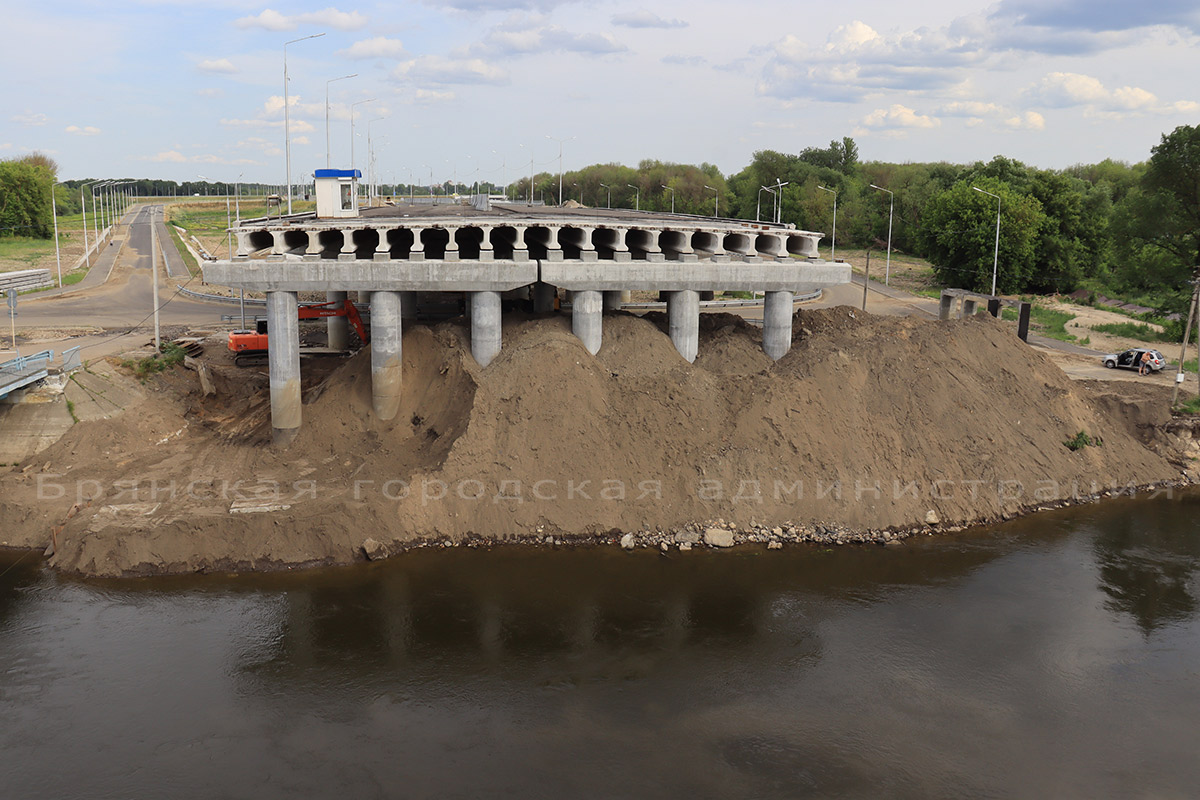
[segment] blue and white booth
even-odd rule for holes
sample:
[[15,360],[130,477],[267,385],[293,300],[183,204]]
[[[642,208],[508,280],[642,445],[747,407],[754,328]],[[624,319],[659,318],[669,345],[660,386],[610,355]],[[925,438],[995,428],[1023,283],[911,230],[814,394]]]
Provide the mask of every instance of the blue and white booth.
[[345,170],[341,169],[319,169],[314,172],[317,218],[343,218],[359,216],[358,201],[358,181],[362,173],[356,169]]

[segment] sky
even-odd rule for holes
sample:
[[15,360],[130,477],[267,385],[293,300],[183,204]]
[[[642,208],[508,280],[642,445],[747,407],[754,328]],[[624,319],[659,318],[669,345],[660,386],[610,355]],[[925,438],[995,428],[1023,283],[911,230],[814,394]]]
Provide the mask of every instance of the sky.
[[566,170],[612,161],[633,166],[643,159],[716,165],[727,174],[740,171],[759,149],[793,153],[851,135],[862,160],[975,162],[1003,154],[1040,167],[1057,168],[1103,160],[1144,161],[1164,131],[1200,123],[1200,0],[933,0],[904,4],[888,0],[748,0],[744,2],[589,0],[417,0],[412,2],[185,0],[4,2],[8,34],[0,59],[6,79],[0,121],[0,159],[41,150],[60,163],[60,178],[127,177],[285,182],[284,43],[323,33],[286,46],[293,182],[326,165],[326,92],[328,96],[330,166],[351,166],[351,112],[354,118],[354,166],[367,171],[368,133],[382,182],[511,181],[530,171]]

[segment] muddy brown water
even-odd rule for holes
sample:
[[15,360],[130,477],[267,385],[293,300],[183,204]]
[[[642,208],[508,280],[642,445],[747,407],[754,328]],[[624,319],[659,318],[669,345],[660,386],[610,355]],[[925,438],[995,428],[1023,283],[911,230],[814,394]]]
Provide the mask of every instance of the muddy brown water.
[[1170,499],[1124,500],[1053,513],[900,547],[790,548],[660,554],[603,548],[416,551],[382,564],[301,574],[98,583],[62,578],[11,552],[0,558],[0,797],[399,797],[432,798],[515,797],[1186,797],[1200,785],[1200,495],[1186,492]]

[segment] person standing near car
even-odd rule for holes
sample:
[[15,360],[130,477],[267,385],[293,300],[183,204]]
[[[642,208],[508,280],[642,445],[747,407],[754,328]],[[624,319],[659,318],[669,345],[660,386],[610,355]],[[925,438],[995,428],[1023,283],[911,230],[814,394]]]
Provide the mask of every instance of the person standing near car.
[[1143,351],[1140,358],[1139,365],[1139,376],[1146,375],[1149,370],[1149,363],[1151,359],[1150,353],[1147,351]]

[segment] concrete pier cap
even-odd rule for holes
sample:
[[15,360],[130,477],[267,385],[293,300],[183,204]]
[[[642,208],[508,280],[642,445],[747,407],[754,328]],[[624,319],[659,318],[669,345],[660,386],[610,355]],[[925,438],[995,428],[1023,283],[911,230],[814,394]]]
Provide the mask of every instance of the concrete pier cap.
[[[342,208],[343,183],[354,176],[330,175],[329,188],[337,187],[337,213],[359,215],[320,219],[313,214],[243,220],[233,229],[239,250],[233,259],[204,262],[205,282],[268,293],[273,429],[294,432],[300,425],[298,339],[295,308],[297,292],[323,292],[333,301],[354,292],[372,297],[373,405],[381,420],[398,404],[401,319],[412,316],[411,293],[466,293],[469,298],[472,355],[486,367],[501,351],[501,294],[522,289],[538,314],[553,311],[556,287],[574,295],[572,329],[593,355],[602,345],[603,311],[618,309],[631,291],[663,292],[667,297],[670,337],[683,358],[693,362],[697,354],[700,293],[735,290],[765,294],[763,349],[776,360],[790,349],[792,297],[851,281],[849,264],[819,261],[816,246],[824,234],[771,223],[606,209],[541,207],[493,202],[487,207],[397,203],[385,208]],[[343,341],[342,320],[330,321],[330,345]]]

